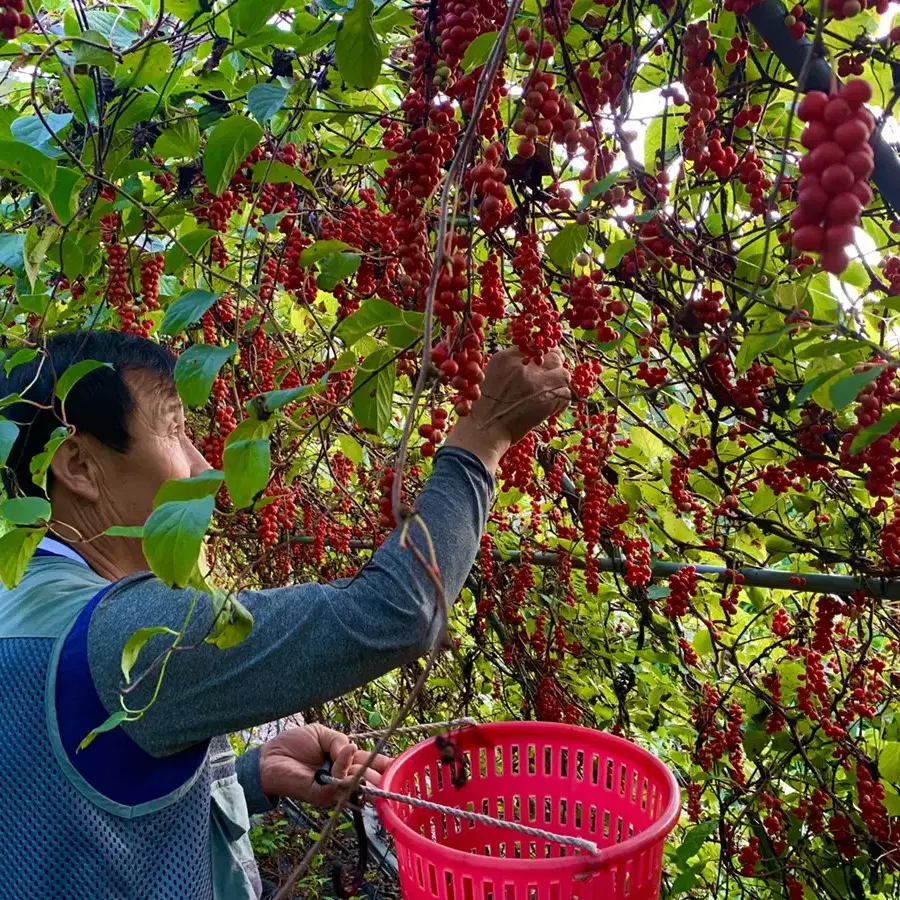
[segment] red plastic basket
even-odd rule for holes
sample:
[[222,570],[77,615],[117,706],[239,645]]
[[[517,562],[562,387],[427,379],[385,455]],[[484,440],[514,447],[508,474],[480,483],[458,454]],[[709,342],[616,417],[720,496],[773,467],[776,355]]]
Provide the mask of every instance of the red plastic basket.
[[394,761],[379,786],[384,790],[592,841],[601,849],[595,855],[576,848],[380,798],[378,811],[395,842],[402,892],[406,900],[614,900],[656,900],[659,895],[664,841],[679,819],[681,796],[675,777],[656,757],[622,738],[581,727],[539,722],[504,722],[471,727],[453,734],[457,756],[465,756],[469,779],[462,789],[453,786],[448,765],[440,762],[433,738],[413,746]]

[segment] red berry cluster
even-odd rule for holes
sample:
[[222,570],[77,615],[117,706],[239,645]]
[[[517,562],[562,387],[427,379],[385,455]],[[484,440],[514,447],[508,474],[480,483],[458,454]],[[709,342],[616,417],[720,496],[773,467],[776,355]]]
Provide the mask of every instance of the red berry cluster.
[[1,0],[0,5],[0,34],[7,40],[13,40],[16,36],[17,30],[25,31],[31,28],[32,24],[31,16],[24,12],[24,0]]
[[557,347],[562,337],[562,330],[559,324],[559,314],[549,299],[551,289],[544,285],[539,252],[539,237],[535,234],[525,234],[520,237],[513,262],[514,269],[520,273],[520,287],[513,300],[522,310],[509,322],[509,335],[511,340],[519,349],[523,357],[523,362],[533,361],[538,364],[542,363],[545,352]]
[[158,309],[159,284],[165,266],[165,258],[162,254],[159,254],[142,259],[140,271],[142,304],[148,310]]
[[731,39],[730,46],[725,55],[725,61],[730,65],[734,65],[747,58],[750,44],[748,40],[736,36]]
[[[869,469],[865,484],[867,490],[872,496],[885,498],[893,496],[895,482],[900,476],[896,467],[896,460],[900,455],[894,446],[894,439],[900,435],[900,425],[896,425],[883,435],[855,454],[850,451],[854,437],[861,430],[872,426],[882,419],[886,405],[897,401],[900,397],[895,382],[897,370],[891,367],[885,369],[859,393],[855,410],[857,424],[846,431],[841,440],[840,451],[840,462],[842,466],[854,472],[860,471],[866,465]],[[857,372],[864,372],[866,366],[856,367]]]
[[430,423],[421,425],[418,430],[420,435],[425,439],[425,443],[421,446],[420,451],[424,457],[430,457],[434,455],[436,451],[436,447],[442,442],[446,428],[448,414],[446,410],[442,408],[437,408],[433,410]]
[[692,645],[684,638],[679,638],[678,645],[681,652],[684,663],[690,667],[698,667],[700,663],[699,657]]
[[804,7],[798,3],[792,8],[790,12],[785,18],[785,25],[788,27],[790,36],[795,40],[801,39],[806,34],[807,26],[802,20],[805,13]]
[[612,293],[610,286],[601,284],[605,275],[601,269],[595,269],[588,275],[581,275],[572,279],[570,283],[561,285],[561,293],[568,297],[564,315],[573,327],[597,331],[597,339],[600,344],[614,341],[618,336],[618,332],[608,324],[614,315],[625,313],[627,308],[623,301],[611,301]]
[[571,388],[576,398],[587,399],[594,391],[598,380],[603,370],[602,364],[596,358],[576,365],[572,371],[571,378]]
[[848,817],[840,813],[835,813],[829,821],[828,827],[839,853],[847,859],[853,859],[858,855],[858,851],[851,821]]
[[536,437],[533,431],[510,447],[501,459],[499,475],[503,491],[517,489],[530,494],[535,483],[533,468],[536,449]]
[[478,270],[480,284],[479,288],[480,292],[478,296],[474,298],[472,304],[473,310],[483,315],[489,321],[499,321],[505,316],[506,308],[506,296],[500,274],[499,256],[492,252]]
[[228,221],[233,213],[239,208],[241,201],[237,193],[231,190],[226,190],[219,196],[215,196],[205,187],[196,198],[197,205],[194,211],[195,216],[198,221],[208,224],[211,229],[225,233]]
[[766,719],[766,733],[774,734],[782,730],[786,724],[786,720],[779,708],[782,702],[782,685],[780,676],[776,671],[762,676],[761,682],[763,687],[769,691],[774,707]]
[[886,841],[891,839],[891,828],[884,803],[885,791],[882,783],[874,779],[868,765],[858,759],[856,767],[857,784],[861,817],[865,823],[872,837],[879,841]]
[[572,8],[575,0],[549,0],[544,7],[543,20],[545,29],[548,34],[558,39],[562,38],[567,33]]
[[379,480],[379,489],[380,493],[379,508],[380,517],[378,522],[382,527],[389,528],[394,528],[397,524],[394,516],[392,500],[392,494],[395,478],[395,474],[393,468],[389,467],[385,467]]
[[670,592],[663,612],[665,616],[671,619],[675,619],[688,613],[691,603],[697,592],[697,574],[694,566],[688,566],[677,571],[670,576],[668,582]]
[[701,799],[703,788],[703,784],[694,782],[687,785],[686,790],[688,800],[687,805],[689,820],[693,823],[699,822],[702,814]]
[[879,15],[884,15],[888,10],[890,0],[877,0],[873,3],[869,0],[827,0],[826,9],[834,19],[839,21],[848,18],[852,18],[864,10],[873,7]]
[[767,205],[763,194],[772,187],[772,181],[765,176],[762,162],[752,150],[745,155],[738,168],[738,175],[740,182],[744,184],[750,197],[750,210],[757,215],[766,212]]
[[[754,103],[751,107],[741,109],[735,114],[734,121],[734,128],[745,128],[752,124],[758,124],[762,116],[762,106]],[[731,152],[735,160],[728,171],[733,171],[737,164],[737,155]],[[724,153],[731,149],[726,147]],[[712,155],[712,147],[710,147],[710,154]],[[730,157],[728,162],[731,162]]]
[[492,231],[511,213],[512,209],[505,183],[507,175],[506,169],[499,165],[502,145],[497,142],[486,147],[483,162],[469,170],[466,180],[471,180],[477,196],[481,198],[478,210],[479,220],[483,230],[487,233]]
[[481,397],[481,385],[484,380],[483,364],[484,356],[480,349],[484,341],[485,336],[483,328],[484,320],[480,313],[472,313],[464,325],[452,331],[446,340],[440,342],[432,351],[432,360],[439,370],[442,379],[449,382],[459,393],[454,399],[454,409],[458,416],[466,416],[471,412],[472,404]]
[[625,559],[625,565],[624,582],[631,587],[641,587],[649,584],[652,576],[652,571],[650,563],[650,545],[648,540],[642,536],[626,539],[623,548]]
[[[714,120],[719,104],[714,76],[707,62],[717,47],[710,33],[708,23],[704,21],[688,25],[682,40],[686,71],[683,81],[690,109],[684,116],[687,123],[684,133],[685,157],[695,163],[695,169],[700,175],[707,167],[707,125]],[[711,137],[718,138],[722,136],[715,131]]]
[[792,630],[790,615],[784,607],[780,607],[774,612],[772,623],[772,630],[775,635],[782,638],[788,638]]
[[763,2],[763,0],[725,0],[724,8],[738,16],[744,15],[751,9]]
[[803,253],[819,253],[822,268],[834,274],[842,273],[850,262],[845,248],[853,243],[853,235],[863,209],[872,199],[872,192],[867,182],[874,165],[873,151],[868,142],[875,127],[873,116],[862,106],[871,98],[872,90],[866,81],[855,79],[847,82],[831,97],[821,92],[810,92],[799,105],[797,115],[806,125],[800,141],[809,152],[801,159],[800,170],[803,174],[798,184],[798,206],[790,218],[794,228],[793,247]]
[[699,297],[691,302],[690,307],[691,312],[696,319],[705,324],[716,325],[728,319],[729,313],[727,309],[723,307],[724,292],[703,288]]
[[551,58],[553,54],[553,49],[552,44],[548,41],[543,41],[539,43],[534,37],[531,29],[526,26],[520,26],[517,30],[516,35],[517,39],[522,45],[522,51],[520,57],[520,63],[525,66],[530,65],[536,58],[547,59]]
[[838,74],[840,78],[847,78],[851,76],[862,76],[865,71],[865,65],[868,60],[868,54],[864,51],[859,52],[849,52],[841,55],[838,60]]
[[608,105],[615,109],[624,86],[628,67],[632,57],[632,47],[620,41],[607,42],[599,59],[599,69],[598,74],[600,87],[597,99],[600,106]]

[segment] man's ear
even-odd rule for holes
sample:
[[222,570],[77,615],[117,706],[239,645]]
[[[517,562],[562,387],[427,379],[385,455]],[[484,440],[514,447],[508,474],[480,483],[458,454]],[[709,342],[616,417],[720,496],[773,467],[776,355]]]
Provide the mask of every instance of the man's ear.
[[65,440],[57,450],[52,459],[50,468],[56,483],[78,497],[89,502],[96,502],[100,499],[101,489],[101,476],[100,467],[89,437],[76,433]]

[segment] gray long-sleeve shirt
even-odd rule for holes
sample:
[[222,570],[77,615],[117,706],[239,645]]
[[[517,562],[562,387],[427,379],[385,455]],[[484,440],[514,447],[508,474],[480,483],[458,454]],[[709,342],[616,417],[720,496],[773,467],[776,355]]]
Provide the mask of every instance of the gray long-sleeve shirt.
[[[431,647],[438,632],[438,599],[434,585],[410,550],[402,548],[395,530],[355,579],[239,593],[239,601],[253,614],[253,629],[243,643],[224,651],[203,642],[213,618],[210,597],[201,596],[183,644],[198,646],[170,657],[160,694],[141,719],[123,726],[139,746],[154,756],[168,755],[216,736],[262,724],[340,695],[420,656]],[[447,602],[455,600],[475,559],[493,491],[493,480],[479,460],[467,451],[447,447],[436,454],[434,471],[415,506],[431,536]],[[149,573],[129,577],[111,588],[92,614],[88,635],[88,660],[97,691],[108,712],[120,709],[121,653],[127,639],[138,629],[158,625],[180,630],[193,598],[192,590],[172,590]],[[257,756],[249,755],[238,767],[250,811],[266,807],[259,785]],[[163,635],[152,638],[142,650],[136,673],[172,639]],[[141,708],[149,699],[155,683],[152,678],[127,698],[130,708]],[[424,550],[423,538],[415,526],[409,533],[416,546]]]

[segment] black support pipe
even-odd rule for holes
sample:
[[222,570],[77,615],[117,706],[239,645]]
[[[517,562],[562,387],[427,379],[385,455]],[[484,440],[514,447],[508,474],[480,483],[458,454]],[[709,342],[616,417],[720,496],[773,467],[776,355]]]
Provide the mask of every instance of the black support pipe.
[[[797,79],[803,92],[815,91],[830,92],[835,76],[828,62],[820,56],[815,55],[812,41],[807,37],[796,40],[790,36],[788,27],[784,21],[788,11],[781,0],[765,0],[745,13],[747,18],[785,68]],[[874,152],[874,168],[872,179],[884,202],[895,212],[900,212],[900,159],[895,151],[886,141],[877,129],[870,142]]]
[[[751,567],[732,569],[712,565],[658,561],[651,566],[653,580],[665,579],[682,569],[692,566],[699,576],[711,576],[722,583],[732,584],[736,574],[743,577],[743,586],[797,592],[831,594],[846,596],[862,590],[874,597],[891,600],[900,600],[900,581],[892,578],[862,577],[809,572],[798,573],[787,570]],[[623,574],[623,561],[608,557],[597,557],[598,571]],[[558,564],[558,553],[538,552],[531,556],[532,565],[551,567]],[[504,552],[496,550],[491,552],[495,560],[517,563],[522,559],[519,551]],[[350,550],[372,550],[372,544],[368,541],[350,540]],[[316,540],[311,536],[298,536],[291,538],[292,543],[311,544]],[[581,569],[585,567],[584,560],[572,557],[572,568]]]

